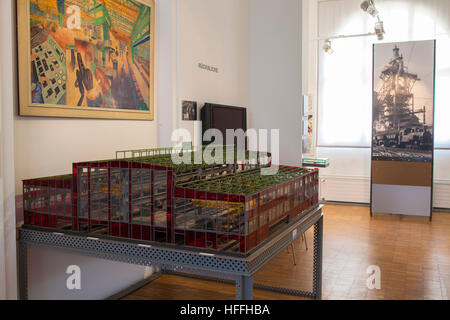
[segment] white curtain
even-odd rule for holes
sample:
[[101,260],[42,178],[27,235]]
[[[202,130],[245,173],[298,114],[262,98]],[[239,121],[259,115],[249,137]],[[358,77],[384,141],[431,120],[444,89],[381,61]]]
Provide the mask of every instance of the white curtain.
[[[372,66],[372,43],[378,43],[376,37],[362,37],[358,38],[332,40],[334,54],[330,55],[321,50],[324,41],[319,42],[318,125],[318,146],[370,147],[371,132]],[[435,135],[436,147],[445,148],[450,147],[450,83],[450,0],[374,0],[385,26],[386,33],[384,42],[427,40],[437,39],[436,70],[435,125]],[[333,36],[359,34],[373,32],[375,20],[360,9],[361,0],[337,0],[333,1],[319,2],[319,39]]]
[[2,0],[0,3],[0,10],[3,14],[0,23],[0,41],[2,44],[2,49],[0,52],[0,299],[13,299],[17,298],[17,287],[16,248],[15,201],[14,154],[14,101],[15,91],[13,55],[14,55],[12,34],[14,29],[12,19],[14,12],[12,4],[12,0]]

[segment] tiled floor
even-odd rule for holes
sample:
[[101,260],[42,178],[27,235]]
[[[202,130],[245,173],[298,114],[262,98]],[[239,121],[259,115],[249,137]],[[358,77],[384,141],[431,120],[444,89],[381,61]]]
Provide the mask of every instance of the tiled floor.
[[[324,209],[325,214],[324,227],[323,288],[323,299],[449,299],[450,293],[450,213],[435,213],[433,223],[429,222],[427,218],[380,215],[370,218],[368,207],[327,205]],[[170,276],[164,276],[130,295],[124,299],[234,299],[234,286]],[[255,282],[277,286],[307,290],[311,290],[312,276],[312,230],[306,235],[310,249],[306,252],[304,243],[299,240],[295,244],[298,266],[293,265],[292,255],[285,250],[255,276]],[[366,283],[368,277],[367,268],[372,265],[379,266],[381,270],[381,290],[368,290]],[[265,291],[255,290],[254,299],[299,299],[299,298]]]

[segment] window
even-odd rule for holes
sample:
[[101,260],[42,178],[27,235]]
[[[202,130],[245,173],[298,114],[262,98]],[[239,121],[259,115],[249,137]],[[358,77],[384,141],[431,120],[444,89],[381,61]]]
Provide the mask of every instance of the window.
[[[331,40],[334,53],[330,55],[322,50],[323,41],[319,42],[318,127],[318,145],[325,147],[341,146],[350,147],[370,147],[371,134],[372,102],[372,44],[377,42],[376,36]],[[437,148],[450,148],[450,36],[450,0],[377,0],[377,5],[387,33],[384,42],[437,39],[435,114],[435,140]],[[343,34],[348,35],[372,32],[375,20],[360,10],[360,0],[338,0],[319,3],[319,37],[324,38]]]

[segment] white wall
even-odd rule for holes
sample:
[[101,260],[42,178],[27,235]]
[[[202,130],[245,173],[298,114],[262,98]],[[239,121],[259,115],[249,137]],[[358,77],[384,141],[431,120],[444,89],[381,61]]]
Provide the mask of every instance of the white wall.
[[301,0],[250,0],[250,126],[257,129],[280,129],[280,163],[288,165],[299,165],[301,161],[301,104],[302,86],[301,65],[302,59]]
[[[70,173],[72,163],[78,161],[113,158],[117,149],[146,148],[171,145],[170,136],[172,129],[181,126],[181,100],[196,100],[200,108],[204,102],[212,102],[249,107],[249,35],[248,30],[249,0],[156,0],[156,77],[155,122],[34,118],[23,118],[18,116],[14,117],[15,173],[15,188],[18,194],[22,193],[21,179]],[[143,268],[43,250],[32,249],[30,256],[30,299],[51,299],[55,298],[74,299],[98,299],[105,298],[142,279],[145,273]],[[88,284],[81,292],[65,290],[65,267],[75,263],[80,266]],[[219,74],[198,69],[199,62],[219,67]],[[6,82],[17,75],[13,74],[14,67],[9,73],[2,74],[2,80]],[[2,34],[13,34],[13,25],[1,30]],[[17,104],[15,91],[10,104],[17,111]],[[14,64],[12,53],[8,63]],[[1,0],[12,4],[13,0]],[[8,52],[14,48],[2,48]]]
[[[22,179],[71,173],[72,162],[89,160],[114,158],[117,150],[157,147],[158,121],[160,108],[172,108],[171,103],[173,86],[171,79],[163,78],[172,62],[166,58],[171,57],[173,48],[165,43],[171,43],[171,28],[174,21],[171,9],[166,6],[171,4],[166,0],[157,0],[156,20],[157,18],[156,43],[162,44],[156,48],[155,57],[156,78],[155,87],[155,121],[88,120],[74,119],[29,118],[19,117],[17,109],[16,86],[10,98],[3,106],[13,108],[16,115],[14,119],[15,173],[15,184],[16,194],[22,194]],[[30,298],[35,299],[59,298],[70,299],[98,299],[105,298],[144,278],[147,269],[140,267],[110,263],[90,258],[66,255],[53,252],[36,251],[32,249],[30,253],[30,276],[29,280]],[[65,288],[62,275],[69,264],[78,264],[90,278],[95,279],[95,290],[69,291]],[[16,84],[15,67],[2,73],[2,82]],[[1,29],[2,34],[15,36],[14,23]],[[15,66],[15,53],[1,61],[3,65]],[[15,48],[8,44],[3,43],[2,51],[12,53]],[[15,13],[12,7],[13,0],[2,0],[9,8],[13,17]],[[120,275],[120,280],[115,279]],[[159,38],[163,34],[164,39]]]
[[156,37],[157,49],[155,53],[155,58],[159,61],[156,70],[155,77],[158,83],[158,114],[157,118],[158,128],[158,147],[168,147],[172,145],[171,136],[173,128],[177,126],[176,116],[177,106],[177,26],[176,18],[177,9],[177,0],[156,0],[158,18],[156,22]]
[[[92,299],[99,300],[107,298],[136,283],[144,278],[143,268],[139,266],[87,257],[69,254],[48,249],[35,248],[30,250],[28,275],[30,280],[28,293],[31,300],[41,299],[50,300],[81,300]],[[81,290],[68,290],[66,282],[69,276],[66,273],[68,267],[74,265],[80,266]],[[147,275],[152,274],[150,269]]]
[[16,116],[14,124],[15,132],[15,149],[16,193],[21,194],[22,179],[50,176],[71,173],[72,163],[89,160],[111,159],[115,157],[115,151],[156,147],[157,143],[157,131],[156,122],[142,121],[87,120],[69,119],[27,118]]
[[15,200],[14,185],[14,140],[13,113],[15,82],[11,80],[15,65],[11,62],[14,56],[12,48],[14,41],[11,30],[14,24],[12,17],[13,10],[10,1],[0,1],[0,10],[3,14],[0,23],[0,41],[2,45],[0,52],[0,299],[15,299],[17,296],[16,248],[15,215],[14,204]]
[[[193,123],[189,121],[181,121],[181,104],[183,100],[198,101],[198,116],[200,120],[200,111],[205,102],[216,103],[249,108],[249,26],[248,22],[249,12],[249,0],[178,0],[177,28],[178,32],[178,106],[176,116],[180,127],[187,129],[193,134]],[[219,73],[207,71],[199,68],[198,63],[201,63],[219,68]]]
[[[281,159],[287,164],[298,164],[301,158],[300,133],[301,71],[301,0],[281,0],[276,2],[264,0],[156,0],[156,21],[156,99],[155,122],[34,118],[23,118],[16,115],[13,120],[15,156],[15,189],[18,194],[22,192],[21,179],[59,174],[70,173],[72,162],[95,159],[112,158],[117,149],[144,148],[169,145],[171,129],[189,124],[181,122],[181,100],[194,100],[199,102],[199,111],[204,102],[210,102],[249,107],[249,123],[252,127],[269,129],[273,128],[282,129]],[[144,277],[146,269],[38,249],[33,249],[30,254],[30,298],[98,299],[107,297]],[[68,292],[65,288],[65,268],[72,264],[79,265],[95,288],[89,283],[82,292]],[[16,83],[14,38],[1,49],[8,55],[1,62],[3,66],[10,66],[1,75],[2,83]],[[11,84],[11,96],[1,105],[13,108],[17,115],[16,87]],[[2,36],[14,36],[14,22],[1,29]],[[219,73],[212,73],[198,68],[199,62],[219,68]],[[13,15],[12,0],[3,0],[9,10]],[[120,274],[120,280],[111,278]]]

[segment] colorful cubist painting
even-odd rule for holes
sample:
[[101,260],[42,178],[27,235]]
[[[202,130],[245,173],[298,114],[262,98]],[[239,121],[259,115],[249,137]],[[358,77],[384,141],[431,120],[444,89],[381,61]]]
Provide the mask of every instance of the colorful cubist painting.
[[109,109],[114,110],[152,112],[153,77],[152,70],[153,49],[152,10],[155,8],[144,1],[132,0],[29,0],[30,41],[31,61],[31,104],[46,105],[76,109]]

